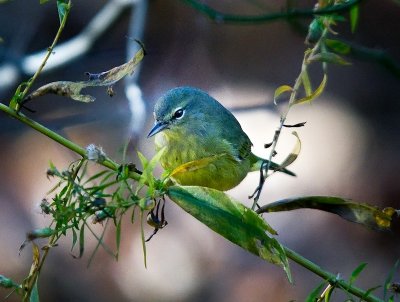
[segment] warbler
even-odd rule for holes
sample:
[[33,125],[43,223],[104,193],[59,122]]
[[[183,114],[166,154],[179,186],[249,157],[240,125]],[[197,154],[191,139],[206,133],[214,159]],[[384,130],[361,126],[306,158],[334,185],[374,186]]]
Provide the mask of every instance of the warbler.
[[[170,178],[175,182],[181,185],[192,185],[208,187],[223,191],[228,190],[238,185],[250,171],[259,171],[263,161],[267,161],[257,156],[251,152],[252,143],[247,135],[242,129],[238,121],[231,112],[204,91],[190,87],[179,87],[171,90],[157,100],[154,109],[155,123],[147,137],[155,136],[156,151],[165,148],[160,158],[160,162],[163,168],[170,172]],[[279,165],[271,162],[270,169],[279,169]],[[283,168],[282,172],[292,175],[295,175],[289,171]]]

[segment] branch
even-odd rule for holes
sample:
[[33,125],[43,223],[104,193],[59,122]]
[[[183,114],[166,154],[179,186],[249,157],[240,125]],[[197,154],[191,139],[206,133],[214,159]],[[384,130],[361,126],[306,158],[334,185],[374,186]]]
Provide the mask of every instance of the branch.
[[348,11],[352,7],[359,4],[365,0],[351,0],[345,3],[335,5],[315,10],[311,9],[307,10],[299,9],[287,9],[287,11],[260,15],[244,15],[226,14],[215,9],[203,3],[201,3],[196,0],[181,0],[212,20],[218,23],[231,23],[245,25],[268,22],[284,19],[290,19],[302,17],[311,18],[317,15],[326,15]]
[[[85,149],[74,143],[60,135],[54,132],[48,128],[38,123],[21,113],[16,111],[1,103],[0,104],[0,110],[12,117],[18,120],[55,141],[86,159],[87,159],[87,153]],[[98,163],[105,167],[115,171],[119,168],[119,164],[107,157],[102,161]],[[139,181],[141,177],[138,173],[134,172],[130,172],[130,177],[135,180]]]
[[345,280],[339,279],[334,275],[324,270],[320,267],[314,263],[300,255],[295,252],[287,247],[283,246],[287,257],[294,261],[303,267],[314,273],[322,278],[334,286],[339,287],[352,294],[358,297],[363,301],[372,302],[382,302],[384,301],[370,294],[365,291],[346,282]]
[[390,72],[395,76],[399,78],[400,76],[400,63],[398,62],[392,57],[384,50],[378,49],[374,49],[353,43],[345,42],[349,45],[350,49],[350,55],[359,60],[363,60],[369,62],[376,62]]

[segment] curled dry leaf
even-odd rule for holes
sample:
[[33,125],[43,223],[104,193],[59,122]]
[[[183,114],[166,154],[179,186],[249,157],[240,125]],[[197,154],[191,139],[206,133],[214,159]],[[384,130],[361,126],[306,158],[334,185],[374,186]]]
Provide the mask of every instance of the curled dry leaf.
[[107,71],[95,74],[96,73],[86,73],[90,76],[88,81],[80,81],[76,82],[70,81],[60,81],[49,83],[39,88],[24,99],[21,104],[22,105],[35,98],[48,94],[54,94],[68,97],[74,100],[82,102],[92,102],[96,99],[94,96],[81,94],[81,90],[87,87],[101,86],[105,86],[109,87],[127,75],[133,73],[137,65],[143,58],[145,53],[143,47],[141,47],[131,60],[119,66],[113,68]]

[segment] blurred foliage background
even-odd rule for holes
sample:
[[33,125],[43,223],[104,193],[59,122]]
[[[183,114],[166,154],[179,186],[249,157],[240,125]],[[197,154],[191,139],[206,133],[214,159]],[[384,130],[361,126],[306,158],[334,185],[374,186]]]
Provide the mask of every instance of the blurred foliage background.
[[[168,89],[179,85],[189,85],[203,88],[234,112],[254,144],[255,153],[261,156],[266,153],[262,146],[271,140],[279,121],[279,108],[271,104],[275,88],[283,84],[292,84],[299,71],[304,51],[305,29],[310,19],[285,20],[253,25],[219,24],[211,21],[181,0],[132,1],[132,6],[127,4],[115,21],[94,43],[87,52],[70,62],[43,74],[34,87],[56,80],[84,80],[84,72],[100,72],[125,62],[128,48],[133,44],[130,27],[139,5],[145,5],[142,40],[148,52],[133,80],[138,82],[145,103],[129,103],[125,94],[123,80],[114,86],[115,94],[111,99],[101,87],[90,91],[98,98],[94,104],[82,104],[57,96],[47,96],[29,104],[36,112],[27,114],[83,146],[94,143],[103,147],[109,156],[121,160],[123,143],[131,141],[128,161],[136,161],[136,149],[150,156],[154,153],[152,140],[145,138],[152,124],[152,107],[156,99]],[[233,245],[193,219],[172,203],[166,205],[168,225],[147,244],[148,268],[144,268],[138,224],[124,223],[120,259],[117,263],[101,249],[88,269],[87,258],[97,242],[88,238],[87,252],[83,259],[77,260],[70,256],[68,241],[53,250],[42,273],[39,287],[44,301],[241,301],[301,301],[320,281],[318,277],[293,263],[294,285],[290,285],[279,268],[265,262]],[[327,89],[319,99],[310,105],[297,106],[289,114],[288,123],[307,122],[306,127],[298,130],[303,146],[299,159],[290,167],[298,174],[297,179],[278,174],[268,180],[260,200],[261,204],[283,198],[304,195],[337,195],[382,206],[399,207],[400,188],[398,182],[400,143],[400,108],[399,73],[365,56],[356,55],[348,58],[352,66],[329,66]],[[0,206],[0,273],[18,280],[26,275],[32,257],[28,249],[18,256],[18,249],[28,231],[48,223],[39,208],[40,201],[53,184],[44,175],[50,160],[60,167],[66,166],[76,155],[7,116],[0,114]],[[330,271],[346,277],[363,261],[369,264],[356,285],[367,288],[381,284],[400,254],[398,224],[393,233],[378,233],[350,223],[330,214],[309,210],[301,210],[293,212],[270,214],[264,216],[278,232],[280,241]],[[23,58],[50,45],[59,23],[54,1],[45,4],[11,1],[0,4],[0,99],[3,103],[12,96],[18,83],[30,77],[21,70]],[[398,65],[400,61],[399,3],[395,1],[368,0],[361,3],[359,24],[356,33],[352,34],[348,23],[340,23],[336,29],[340,38],[375,51],[385,51]],[[116,5],[122,1],[75,1],[61,42],[74,38],[105,5]],[[240,14],[256,14],[280,10],[287,2],[245,1],[204,1],[220,10]],[[258,176],[255,172],[229,194],[251,206],[250,196],[258,182]],[[278,145],[278,158],[283,159],[295,141],[288,130]],[[314,1],[299,1],[295,7],[313,7]],[[110,232],[107,239],[112,244],[114,233]],[[0,289],[0,295],[5,296],[7,291]],[[320,72],[315,70],[316,82]],[[338,302],[345,297],[337,295]]]

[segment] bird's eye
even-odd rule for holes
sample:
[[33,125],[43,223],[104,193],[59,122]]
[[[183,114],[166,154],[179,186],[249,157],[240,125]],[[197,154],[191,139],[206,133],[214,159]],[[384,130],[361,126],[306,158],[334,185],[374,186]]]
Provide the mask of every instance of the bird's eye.
[[176,110],[173,115],[173,118],[178,119],[182,118],[184,114],[184,110],[181,108],[180,108]]

